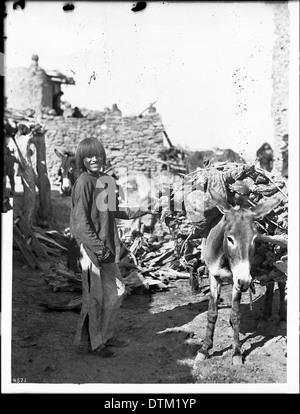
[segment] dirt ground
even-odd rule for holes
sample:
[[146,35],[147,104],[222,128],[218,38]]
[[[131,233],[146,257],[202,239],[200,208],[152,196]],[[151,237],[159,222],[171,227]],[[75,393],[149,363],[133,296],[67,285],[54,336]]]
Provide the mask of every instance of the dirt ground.
[[[286,383],[287,356],[286,329],[278,326],[278,313],[279,295],[277,289],[274,295],[273,317],[267,326],[257,328],[262,313],[264,288],[256,284],[256,293],[253,297],[253,306],[250,310],[249,293],[243,294],[242,303],[241,339],[243,347],[244,364],[240,367],[232,366],[232,330],[229,324],[231,285],[223,286],[213,349],[210,356],[196,373],[192,372],[193,362],[205,334],[208,300],[208,294],[192,294],[188,279],[172,280],[169,284],[169,290],[146,294],[131,293],[123,302],[115,330],[120,338],[131,339],[127,348],[115,348],[116,354],[115,358],[103,359],[90,355],[78,355],[73,346],[73,342],[79,313],[72,311],[49,311],[39,305],[43,303],[59,303],[78,296],[78,292],[53,292],[45,280],[50,263],[42,263],[43,271],[38,270],[32,271],[25,262],[19,251],[13,252],[12,337],[12,357],[11,366],[12,382],[22,379],[28,383],[47,384],[216,384],[253,383]],[[61,198],[58,191],[52,191],[53,221],[50,228],[61,230],[68,226],[70,198]],[[14,202],[19,203],[21,199],[21,194],[16,194]],[[66,257],[53,258],[53,264],[57,260],[66,261]]]

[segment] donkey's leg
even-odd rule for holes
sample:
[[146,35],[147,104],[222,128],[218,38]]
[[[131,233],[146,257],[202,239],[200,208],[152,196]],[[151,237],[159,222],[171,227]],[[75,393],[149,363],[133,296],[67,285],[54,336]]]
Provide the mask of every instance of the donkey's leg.
[[263,320],[266,321],[271,318],[272,314],[273,295],[274,291],[274,283],[268,283],[266,286],[265,299],[264,303]]
[[210,276],[210,295],[208,311],[207,316],[207,322],[206,335],[203,344],[201,348],[198,352],[195,363],[199,361],[202,361],[207,358],[209,349],[213,347],[213,338],[215,326],[218,314],[218,301],[220,293],[221,287],[220,283],[214,276]]
[[240,327],[241,315],[240,308],[241,294],[242,296],[241,291],[237,291],[235,287],[233,287],[232,296],[232,308],[230,316],[230,322],[233,329],[233,364],[236,365],[241,365],[242,363],[241,348],[239,337]]
[[266,285],[266,289],[264,297],[264,306],[263,313],[262,317],[258,323],[257,328],[258,330],[262,330],[266,328],[267,323],[270,319],[272,315],[273,296],[274,290],[274,283],[269,283]]
[[286,322],[287,312],[286,305],[285,294],[286,282],[278,282],[279,291],[280,297],[279,316],[279,327],[282,328],[286,328]]

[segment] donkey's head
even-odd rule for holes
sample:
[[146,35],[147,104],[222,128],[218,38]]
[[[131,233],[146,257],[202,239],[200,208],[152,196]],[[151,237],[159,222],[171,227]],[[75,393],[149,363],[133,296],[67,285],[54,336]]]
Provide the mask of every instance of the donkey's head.
[[74,183],[75,161],[75,154],[69,151],[64,151],[63,153],[59,151],[55,148],[54,150],[56,154],[61,160],[61,164],[58,171],[58,174],[60,178],[61,186],[61,195],[63,196],[67,196],[71,194],[72,187]]
[[212,199],[216,202],[216,206],[224,216],[223,249],[233,276],[233,283],[236,289],[243,292],[247,290],[251,284],[252,278],[250,273],[251,263],[255,245],[254,241],[257,235],[256,228],[253,220],[262,218],[273,210],[281,201],[281,197],[271,198],[266,201],[260,203],[253,207],[246,209],[239,206],[233,207],[228,204],[228,202],[212,189],[209,189]]

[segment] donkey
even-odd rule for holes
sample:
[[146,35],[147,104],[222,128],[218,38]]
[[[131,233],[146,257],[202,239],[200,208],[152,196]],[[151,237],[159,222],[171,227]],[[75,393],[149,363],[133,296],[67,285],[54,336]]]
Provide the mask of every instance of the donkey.
[[60,178],[61,188],[61,196],[71,196],[71,191],[75,181],[75,175],[74,177],[75,169],[75,153],[68,151],[61,152],[54,148],[56,154],[61,160],[61,165],[59,169],[58,174]]
[[239,340],[240,320],[241,322],[240,305],[241,297],[242,293],[247,291],[249,287],[254,291],[253,282],[250,272],[251,265],[251,261],[254,251],[255,245],[254,241],[257,235],[254,224],[254,219],[262,218],[274,209],[280,203],[281,198],[272,198],[249,209],[245,209],[239,206],[231,207],[228,202],[212,189],[209,192],[217,207],[223,215],[210,231],[208,235],[204,253],[204,259],[209,272],[210,294],[207,321],[206,336],[202,346],[198,352],[194,364],[194,369],[196,369],[198,364],[207,358],[209,349],[213,347],[213,338],[215,326],[218,314],[218,301],[220,294],[222,282],[229,280],[233,284],[232,293],[232,305],[230,318],[230,322],[233,329],[233,365],[242,365],[241,345]]

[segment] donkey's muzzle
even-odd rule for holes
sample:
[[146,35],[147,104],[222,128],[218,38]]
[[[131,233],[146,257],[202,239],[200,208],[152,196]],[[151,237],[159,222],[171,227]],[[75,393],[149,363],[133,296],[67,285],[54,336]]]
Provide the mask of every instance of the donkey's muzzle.
[[61,191],[60,189],[61,196],[70,196],[71,194],[71,190],[72,190],[71,186],[61,186]]
[[70,181],[68,179],[64,179],[62,180],[61,189],[61,195],[63,196],[67,196],[71,195],[71,191],[72,187]]
[[241,278],[237,280],[236,286],[237,290],[242,291],[240,292],[245,292],[247,291],[251,284],[251,278],[249,278],[249,280]]
[[250,273],[250,262],[246,260],[244,261],[240,261],[231,268],[233,275],[233,282],[236,289],[241,292],[246,292],[248,289],[251,283],[252,279],[252,277]]

